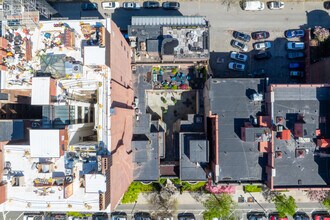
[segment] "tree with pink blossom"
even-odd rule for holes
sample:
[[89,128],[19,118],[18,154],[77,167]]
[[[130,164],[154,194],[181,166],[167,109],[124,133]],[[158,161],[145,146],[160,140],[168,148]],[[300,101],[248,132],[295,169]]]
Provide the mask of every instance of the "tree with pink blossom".
[[313,33],[318,40],[319,42],[323,42],[327,40],[329,38],[330,34],[329,29],[325,28],[323,28],[320,26],[315,26]]

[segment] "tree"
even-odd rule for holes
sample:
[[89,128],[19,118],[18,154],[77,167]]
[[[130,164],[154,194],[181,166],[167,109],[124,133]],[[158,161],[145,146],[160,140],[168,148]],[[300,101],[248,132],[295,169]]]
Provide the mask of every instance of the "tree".
[[221,193],[223,194],[216,195],[212,194],[205,200],[204,205],[206,209],[203,214],[205,220],[206,219],[210,219],[217,218],[229,220],[231,219],[235,219],[235,217],[231,215],[233,211],[237,205],[229,194]]
[[151,193],[149,196],[148,201],[154,208],[155,212],[151,214],[156,218],[159,217],[164,217],[173,216],[175,212],[176,213],[178,204],[177,197],[178,193],[176,188],[172,182],[168,179],[167,178],[165,186],[161,186],[161,188],[160,192]]
[[323,200],[322,204],[329,210],[330,210],[330,196],[329,196]]
[[329,29],[323,28],[319,26],[317,26],[315,27],[313,32],[315,36],[319,41],[319,42],[323,42],[327,40],[329,37],[330,36]]
[[323,201],[328,197],[329,193],[328,191],[322,190],[311,190],[307,191],[307,197],[311,200],[321,202]]
[[279,194],[274,197],[273,201],[277,210],[279,214],[279,217],[284,217],[287,215],[293,216],[295,214],[297,206],[293,197],[291,196],[287,197],[287,196],[283,194]]

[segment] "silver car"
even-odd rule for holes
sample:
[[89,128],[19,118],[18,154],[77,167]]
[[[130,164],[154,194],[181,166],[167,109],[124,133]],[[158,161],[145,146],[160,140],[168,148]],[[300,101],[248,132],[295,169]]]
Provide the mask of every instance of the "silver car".
[[235,62],[231,62],[228,64],[228,68],[232,70],[240,71],[244,71],[245,69],[245,64]]
[[129,9],[140,9],[141,7],[142,6],[138,3],[134,2],[124,2],[122,6],[124,7],[122,8]]
[[246,62],[248,57],[247,55],[233,51],[233,52],[230,53],[230,58],[238,61]]
[[254,49],[257,50],[263,50],[271,48],[271,43],[267,41],[263,42],[257,43],[254,44]]

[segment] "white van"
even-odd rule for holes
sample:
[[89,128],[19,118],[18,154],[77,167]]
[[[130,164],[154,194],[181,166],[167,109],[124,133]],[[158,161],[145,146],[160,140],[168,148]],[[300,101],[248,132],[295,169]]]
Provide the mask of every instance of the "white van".
[[264,10],[265,6],[266,5],[262,2],[258,1],[247,1],[243,3],[243,5],[242,9],[248,11]]

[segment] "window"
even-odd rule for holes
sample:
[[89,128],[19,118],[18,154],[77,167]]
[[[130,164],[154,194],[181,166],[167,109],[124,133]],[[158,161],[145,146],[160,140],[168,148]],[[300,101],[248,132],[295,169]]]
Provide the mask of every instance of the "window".
[[82,123],[82,107],[80,106],[78,106],[78,118],[77,123]]
[[91,107],[90,110],[90,123],[94,122],[94,107]]
[[75,106],[70,106],[70,111],[69,115],[70,119],[70,124],[75,124]]
[[85,107],[84,110],[84,123],[88,123],[88,119],[90,119],[88,117],[89,107]]
[[121,46],[123,46],[123,42],[121,40]]

